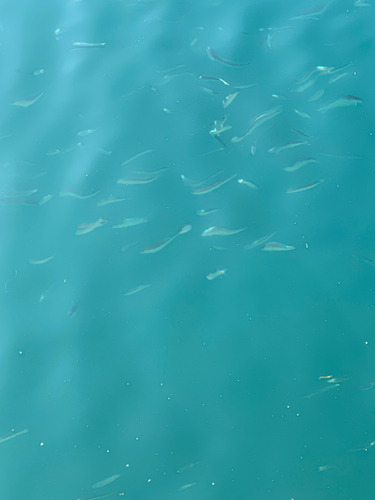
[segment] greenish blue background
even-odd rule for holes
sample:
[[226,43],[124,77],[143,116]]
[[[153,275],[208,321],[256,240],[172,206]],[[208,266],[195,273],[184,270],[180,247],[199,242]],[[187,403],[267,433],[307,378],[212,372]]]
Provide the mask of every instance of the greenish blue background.
[[[111,498],[148,499],[373,500],[374,449],[352,452],[375,441],[375,389],[361,392],[360,387],[374,381],[374,268],[362,259],[374,259],[374,102],[373,97],[374,7],[354,7],[352,2],[333,2],[318,19],[291,19],[316,3],[200,1],[128,1],[103,0],[11,1],[0,6],[1,111],[0,116],[0,275],[3,285],[0,294],[0,435],[29,428],[29,433],[0,444],[0,490],[3,499],[66,500],[113,494]],[[222,178],[234,174],[260,185],[256,192],[233,181],[205,196],[194,196],[180,175],[200,181],[223,169]],[[294,93],[300,80],[315,67],[347,65],[347,76],[330,85],[324,75],[306,92]],[[274,231],[276,241],[297,247],[291,252],[242,251],[243,246]],[[282,104],[283,112],[240,143],[231,143],[230,137],[244,134],[254,116]],[[169,168],[157,181],[141,186],[116,185],[118,178],[160,168]],[[318,113],[317,108],[345,93],[362,97],[363,105]],[[187,222],[194,228],[154,255],[138,254],[142,248],[173,235]],[[291,130],[298,129],[309,135],[310,145],[271,155],[267,149],[304,138]],[[202,238],[201,232],[211,226],[249,229],[232,237]],[[226,150],[207,133],[224,114],[233,130],[221,134]],[[323,376],[353,376],[332,391],[304,398],[326,386]],[[96,221],[101,216],[110,223],[84,236],[75,236],[77,224]],[[305,155],[319,161],[291,175],[282,169]],[[129,217],[149,217],[149,223],[117,231],[110,227]],[[20,191],[38,189],[27,200],[37,202],[50,193],[54,198],[40,206],[18,204]],[[288,196],[286,189],[321,179],[325,182],[312,190]],[[251,63],[240,69],[207,58],[208,45],[224,60]],[[224,111],[221,101],[237,87],[252,84]],[[84,200],[58,196],[66,188],[85,195],[100,191],[95,197]],[[123,203],[98,207],[96,202],[111,195],[131,198]],[[40,93],[44,95],[28,109],[10,104]],[[72,49],[73,42],[105,42],[105,48]],[[122,477],[96,491],[90,486],[117,473]],[[208,282],[206,273],[226,268],[226,276]],[[45,265],[31,266],[27,260],[56,255]],[[196,209],[222,209],[206,218],[196,216]],[[151,287],[131,296],[123,295],[129,290],[151,282]],[[122,167],[121,163],[150,148],[155,150]],[[307,101],[319,87],[326,91],[318,102]],[[198,79],[202,74],[222,79],[231,84]],[[294,108],[310,114],[311,120],[297,116]],[[86,129],[98,130],[82,138],[76,134]],[[66,313],[78,305],[75,316]],[[255,157],[249,150],[256,141]]]

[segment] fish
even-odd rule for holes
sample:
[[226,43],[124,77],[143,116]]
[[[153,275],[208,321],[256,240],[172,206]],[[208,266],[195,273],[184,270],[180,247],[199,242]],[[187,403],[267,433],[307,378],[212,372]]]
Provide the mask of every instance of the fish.
[[299,186],[295,188],[289,188],[287,191],[288,194],[291,194],[300,192],[308,190],[313,188],[324,182],[324,179],[320,179],[322,180],[315,181],[311,183],[305,185]]
[[375,445],[375,441],[371,442],[367,445],[367,446],[355,449],[348,450],[348,451],[353,452],[361,451],[365,451],[367,452],[369,448],[373,447]]
[[300,116],[304,118],[311,119],[311,116],[304,112],[300,111],[296,109],[294,109],[295,113]]
[[327,383],[331,384],[332,383],[340,383],[344,381],[348,380],[353,376],[349,375],[351,376],[346,376],[331,378],[327,380]]
[[82,42],[73,42],[72,44],[72,48],[102,48],[106,46],[106,43],[101,42],[101,43]]
[[188,465],[181,468],[176,471],[178,473],[182,473],[193,468],[193,467],[199,463],[199,461],[197,462],[188,464]]
[[237,137],[233,137],[230,142],[239,142],[248,136],[261,125],[280,114],[282,110],[282,106],[278,106],[278,107],[268,110],[256,116],[252,121],[246,132],[243,136]]
[[216,54],[213,49],[209,46],[207,46],[206,51],[209,58],[213,61],[218,61],[225,65],[231,66],[234,67],[240,67],[247,66],[251,64],[250,62],[244,63],[234,63],[227,60],[223,59],[216,55]]
[[51,194],[45,196],[39,201],[39,205],[42,205],[49,201],[53,198],[53,195],[49,195]]
[[195,483],[188,483],[190,484],[186,484],[182,486],[179,488],[178,489],[179,492],[194,486],[197,484]]
[[128,292],[124,293],[124,296],[129,296],[139,292],[151,286],[151,283],[145,285],[141,285],[135,288],[129,290]]
[[99,129],[97,129],[97,128],[95,129],[91,129],[83,130],[77,133],[77,136],[82,137],[84,137],[90,135]]
[[274,147],[268,150],[267,152],[269,153],[273,153],[277,155],[282,151],[293,148],[305,145],[309,145],[310,146],[309,142],[305,140],[306,141],[296,141],[288,142],[283,145],[278,147],[279,148]]
[[60,192],[60,197],[69,196],[67,197],[72,197],[74,198],[83,200],[88,199],[94,196],[100,192],[98,191],[93,193],[85,196],[80,195],[75,192],[76,191],[70,190],[64,190]]
[[169,237],[159,242],[154,243],[142,249],[139,253],[142,254],[151,254],[156,253],[160,251],[173,241],[178,235],[178,234],[171,237]]
[[308,135],[301,131],[297,129],[291,129],[292,132],[295,132],[307,138],[308,138],[312,137]]
[[349,73],[347,72],[331,77],[328,81],[328,84],[331,84],[336,82],[342,79],[347,76],[349,76]]
[[220,210],[221,209],[217,209],[213,208],[215,209],[201,209],[196,211],[196,214],[199,216],[205,216],[210,215]]
[[77,303],[74,303],[71,307],[67,312],[67,315],[70,317],[74,317],[76,314],[78,310],[79,306]]
[[222,269],[224,270],[218,270],[214,272],[208,273],[206,276],[207,280],[209,280],[211,281],[220,276],[221,276],[225,275],[226,271],[226,269]]
[[304,396],[304,397],[309,399],[314,396],[328,391],[329,390],[336,388],[341,385],[337,383],[338,384],[329,385],[331,386],[326,386],[322,389],[318,391]]
[[165,112],[168,114],[173,115],[185,110],[186,109],[194,104],[200,100],[200,98],[198,98],[193,101],[188,103],[181,107],[172,111],[171,110],[167,108],[163,108],[164,112]]
[[225,125],[226,119],[227,121],[227,116],[222,119],[214,121],[214,128],[209,131],[210,134],[214,136],[217,135],[218,135],[232,128],[233,127],[229,125]]
[[304,19],[317,20],[329,7],[334,0],[329,0],[328,2],[319,4],[313,8],[302,11],[299,15],[292,17],[292,20],[299,20]]
[[52,256],[40,259],[29,259],[29,263],[33,265],[40,265],[45,263],[53,259],[55,255],[52,255]]
[[237,92],[230,94],[224,98],[223,103],[223,107],[224,109],[228,107],[234,100],[237,96],[239,92],[237,90]]
[[362,386],[360,388],[361,391],[369,390],[375,386],[375,381],[374,381],[369,384]]
[[40,99],[43,95],[43,93],[40,93],[29,98],[25,99],[16,100],[11,103],[11,105],[18,106],[26,108],[32,105]]
[[186,65],[178,65],[170,69],[158,70],[157,69],[156,73],[164,74],[162,73],[171,73],[171,72],[176,70],[182,68],[186,67]]
[[262,247],[263,252],[264,251],[275,252],[282,252],[295,250],[296,247],[291,245],[286,245],[281,243],[275,242],[268,242],[270,243],[266,243],[264,247]]
[[319,466],[318,468],[318,472],[320,472],[335,468],[337,467],[333,465],[325,465],[323,466]]
[[259,239],[255,240],[251,243],[244,246],[242,250],[246,251],[261,245],[268,241],[268,240],[276,234],[274,231],[272,234],[266,236]]
[[346,94],[348,95],[343,95],[338,99],[321,107],[317,110],[318,112],[325,113],[330,110],[333,109],[341,107],[355,106],[363,103],[363,99],[359,97],[351,95],[352,94]]
[[145,254],[156,253],[160,251],[168,245],[176,238],[180,235],[185,234],[191,230],[193,225],[189,224],[184,224],[184,225],[180,227],[177,233],[173,236],[166,238],[163,240],[159,242],[154,243],[142,249],[139,253],[141,254]]
[[139,243],[137,242],[131,242],[125,245],[121,248],[121,252],[125,252],[129,249]]
[[349,159],[358,159],[362,160],[366,158],[364,156],[354,155],[349,153],[345,155],[340,154],[336,154],[320,152],[319,154],[320,154],[323,156],[332,158],[348,160]]
[[128,164],[138,158],[144,155],[148,154],[152,152],[154,152],[154,150],[146,150],[142,152],[123,162],[120,166],[124,166]]
[[208,76],[202,75],[203,76],[199,76],[199,79],[207,80],[211,80],[218,81],[222,83],[227,86],[229,86],[231,85],[222,79],[221,78]]
[[153,176],[159,175],[159,176],[169,170],[169,168],[162,167],[162,168],[151,170],[146,170],[148,171],[143,170],[139,171],[134,171],[134,173],[138,175]]
[[290,100],[286,97],[281,95],[274,94],[270,95],[272,96],[272,98],[284,101]]
[[0,443],[4,442],[17,437],[24,434],[29,432],[29,430],[27,429],[23,429],[25,430],[10,433],[1,437],[0,438]]
[[97,147],[96,149],[103,153],[104,154],[108,156],[112,154],[112,151],[108,151],[103,149],[104,148]]
[[150,183],[158,179],[160,175],[149,175],[151,176],[139,177],[130,177],[122,178],[117,181],[117,184],[130,185],[141,185]]
[[248,228],[246,227],[238,229],[231,229],[220,227],[213,226],[203,231],[202,236],[206,237],[209,236],[228,236],[232,235],[237,234],[246,230]]
[[116,474],[104,480],[98,482],[91,486],[95,489],[100,488],[107,485],[108,484],[112,483],[115,480],[121,476],[118,474]]
[[253,141],[252,145],[251,146],[250,151],[252,156],[255,156],[256,152],[256,141]]
[[367,0],[354,0],[356,1],[352,4],[356,7],[371,7],[371,3]]
[[122,223],[118,224],[119,225],[112,226],[112,229],[117,229],[131,227],[144,223],[148,222],[148,219],[146,218],[127,218],[129,219],[124,219]]
[[238,179],[238,183],[251,187],[253,189],[259,189],[259,187],[251,181],[245,180],[241,178],[242,179]]
[[192,225],[188,223],[186,224],[185,224],[179,228],[178,233],[180,235],[185,234],[190,231],[191,231],[192,227]]
[[308,102],[313,102],[319,99],[323,96],[324,92],[324,89],[321,89],[317,91],[308,99]]
[[99,218],[96,222],[90,223],[82,223],[77,225],[77,230],[75,234],[76,235],[81,235],[86,234],[101,226],[107,224],[105,223],[109,222],[101,218]]
[[52,285],[51,285],[43,292],[42,292],[39,298],[39,303],[43,302],[47,297],[49,294],[52,287]]
[[314,84],[318,78],[319,75],[317,75],[313,77],[306,81],[305,81],[294,90],[291,91],[293,92],[299,93],[303,92],[309,88],[314,85]]
[[211,180],[219,175],[224,172],[224,170],[220,170],[207,178],[201,181],[194,181],[189,179],[183,174],[181,174],[181,178],[184,183],[190,187],[198,188],[209,182]]
[[119,198],[115,196],[110,195],[108,198],[100,200],[100,201],[95,204],[98,206],[104,206],[110,204],[116,203],[129,200],[129,198]]
[[0,197],[0,204],[5,205],[6,205],[16,204],[21,205],[40,206],[39,203],[29,200],[24,199],[12,198],[6,198],[2,197],[1,199]]
[[318,163],[318,161],[316,159],[312,158],[303,158],[298,160],[292,165],[288,167],[282,169],[288,172],[293,172],[305,166],[310,163]]
[[196,189],[192,192],[192,194],[197,195],[201,195],[206,194],[215,190],[219,188],[225,184],[229,182],[237,176],[237,174],[234,174],[234,175],[205,187],[200,188]]

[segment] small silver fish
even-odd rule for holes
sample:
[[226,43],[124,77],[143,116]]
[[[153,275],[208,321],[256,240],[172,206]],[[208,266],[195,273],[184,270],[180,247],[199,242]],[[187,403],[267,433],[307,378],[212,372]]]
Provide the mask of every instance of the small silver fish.
[[218,270],[214,272],[210,273],[209,272],[206,276],[207,280],[209,280],[211,281],[220,276],[221,276],[225,275],[226,271],[226,269],[222,269],[224,270]]
[[227,236],[237,234],[246,230],[248,228],[246,227],[238,229],[232,229],[224,228],[213,226],[203,231],[202,236]]
[[263,248],[262,246],[262,250],[267,251],[277,252],[284,251],[290,251],[295,249],[295,246],[286,245],[281,243],[273,242],[268,242]]

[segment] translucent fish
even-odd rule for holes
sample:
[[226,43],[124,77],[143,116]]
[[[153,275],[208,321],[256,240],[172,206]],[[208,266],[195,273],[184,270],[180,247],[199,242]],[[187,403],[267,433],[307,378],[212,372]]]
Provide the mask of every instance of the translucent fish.
[[244,246],[243,249],[245,251],[249,250],[258,246],[260,246],[265,243],[272,237],[277,233],[274,232],[271,234],[256,240],[249,244]]
[[117,229],[131,227],[148,222],[148,219],[146,218],[127,218],[129,219],[124,219],[122,223],[119,224],[111,227],[114,229]]
[[72,47],[73,48],[102,48],[107,44],[102,42],[100,43],[82,42],[73,42]]
[[165,239],[159,242],[154,243],[142,249],[139,253],[142,254],[151,254],[156,253],[160,251],[172,242],[178,235],[178,234],[171,237]]
[[237,92],[230,94],[224,98],[223,103],[223,107],[224,109],[228,107],[234,100],[237,96],[239,92],[237,90]]
[[100,481],[91,486],[95,489],[108,485],[107,484],[113,483],[112,482],[121,476],[118,474],[116,474],[102,481]]
[[77,225],[77,230],[75,234],[76,235],[81,235],[86,234],[101,226],[106,224],[109,221],[104,220],[101,218],[99,218],[98,221],[91,223],[82,223]]
[[43,93],[40,93],[40,94],[32,96],[32,97],[25,99],[17,100],[12,102],[11,105],[18,106],[26,108],[32,105],[37,101],[43,96]]
[[13,432],[1,437],[0,438],[0,443],[4,442],[17,437],[24,434],[29,432],[29,430],[28,429],[24,429],[24,430],[16,432]]
[[54,258],[55,255],[53,255],[48,257],[39,259],[29,259],[29,263],[33,265],[40,265],[46,263]]
[[60,193],[60,197],[72,197],[74,198],[83,200],[88,199],[96,195],[99,191],[93,193],[85,196],[81,195],[72,190],[68,189],[69,190],[62,190]]
[[315,181],[311,183],[293,188],[289,188],[287,191],[288,194],[292,194],[308,190],[313,188],[324,182],[324,179],[320,179],[322,180]]
[[128,292],[124,293],[125,296],[129,296],[137,293],[147,288],[152,284],[150,283],[151,284],[141,285],[135,288],[129,290]]
[[192,230],[192,225],[187,223],[179,228],[178,233],[180,235],[184,234]]
[[136,177],[130,177],[122,178],[117,181],[117,184],[130,185],[140,185],[147,184],[153,182],[159,178],[159,175],[152,175],[154,176]]
[[237,234],[246,230],[248,228],[246,227],[238,229],[231,229],[220,227],[213,226],[203,231],[202,236],[206,237],[209,236],[228,236]]
[[245,185],[252,188],[253,189],[257,190],[260,188],[257,185],[250,181],[242,179],[238,179],[238,183]]
[[194,195],[201,195],[206,194],[215,190],[219,188],[229,182],[237,176],[237,174],[234,174],[234,175],[205,187],[196,189],[193,192]]
[[300,116],[304,118],[311,119],[311,116],[304,112],[300,111],[296,109],[294,109],[295,113]]
[[272,252],[281,252],[290,251],[295,249],[295,246],[287,245],[281,243],[275,242],[268,242],[263,248],[262,246],[262,250]]
[[207,280],[209,280],[211,281],[220,276],[221,276],[225,275],[226,271],[226,269],[222,269],[224,270],[218,270],[214,272],[208,273],[206,276]]
[[82,137],[84,137],[90,135],[98,130],[97,128],[95,129],[91,129],[83,130],[77,133],[77,136]]
[[197,210],[196,213],[199,216],[205,216],[210,215],[220,210],[218,209],[209,209],[205,210],[203,209],[199,209],[201,210]]
[[129,200],[129,198],[120,198],[111,195],[108,198],[100,200],[96,205],[99,206],[104,206],[109,204],[118,203],[124,201]]
[[292,165],[283,169],[288,172],[293,172],[309,164],[310,163],[318,163],[316,159],[312,158],[303,158],[298,160]]
[[234,137],[230,140],[233,142],[239,142],[248,136],[255,130],[260,126],[276,116],[281,113],[282,109],[280,105],[279,107],[268,110],[256,116],[251,122],[246,132],[243,136],[238,137]]
[[317,91],[308,99],[308,102],[313,102],[319,99],[323,96],[324,92],[324,89],[321,89]]

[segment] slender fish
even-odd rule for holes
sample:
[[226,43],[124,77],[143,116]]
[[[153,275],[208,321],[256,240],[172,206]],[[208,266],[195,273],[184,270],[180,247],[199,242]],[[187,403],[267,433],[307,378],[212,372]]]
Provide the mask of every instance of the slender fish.
[[295,246],[286,245],[281,243],[275,242],[269,242],[263,247],[262,248],[263,251],[276,252],[281,252],[290,251],[295,249]]
[[10,433],[1,437],[0,438],[0,443],[4,442],[19,436],[23,434],[27,433],[30,431],[27,429],[23,429],[25,430]]
[[312,158],[303,158],[298,160],[294,163],[294,164],[288,167],[285,167],[284,170],[288,172],[293,172],[305,166],[310,163],[318,163],[316,159]]
[[112,482],[121,476],[118,474],[116,474],[102,481],[100,481],[91,486],[95,489],[108,485],[107,484],[113,483]]
[[192,192],[192,194],[197,195],[201,195],[206,194],[215,190],[219,188],[225,184],[229,182],[237,176],[237,174],[235,174],[225,179],[205,187],[196,189]]
[[207,236],[227,236],[237,234],[246,230],[248,228],[246,227],[238,229],[231,229],[213,226],[203,231],[202,236],[206,237]]
[[313,188],[324,182],[324,178],[320,180],[316,181],[305,185],[299,186],[295,188],[289,188],[287,191],[288,194],[291,194],[300,192],[308,190]]

